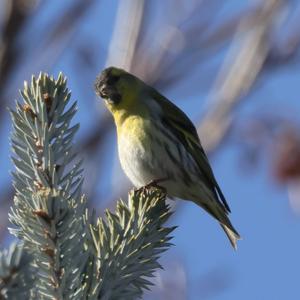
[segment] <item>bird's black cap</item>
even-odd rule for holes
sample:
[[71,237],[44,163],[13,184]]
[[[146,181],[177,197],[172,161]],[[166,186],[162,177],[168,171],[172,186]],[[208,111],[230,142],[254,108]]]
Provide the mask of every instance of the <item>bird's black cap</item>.
[[107,100],[112,103],[116,104],[120,102],[122,98],[115,85],[118,81],[120,79],[120,75],[118,74],[119,69],[113,67],[109,67],[109,68],[104,69],[97,77],[94,85],[96,94],[100,97]]

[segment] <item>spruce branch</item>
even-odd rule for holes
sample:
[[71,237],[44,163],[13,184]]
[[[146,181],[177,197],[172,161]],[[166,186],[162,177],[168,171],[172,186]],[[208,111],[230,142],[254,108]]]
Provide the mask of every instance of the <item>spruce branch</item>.
[[35,269],[32,264],[32,258],[24,249],[23,244],[19,244],[13,243],[9,248],[4,250],[0,252],[0,299],[28,299],[34,296],[34,287]]
[[170,248],[170,233],[174,228],[162,227],[171,214],[165,202],[166,195],[164,191],[153,187],[132,191],[129,195],[127,204],[120,199],[115,213],[106,210],[106,219],[91,217],[86,208],[86,202],[82,194],[82,161],[77,162],[72,146],[74,136],[79,127],[78,124],[71,126],[71,121],[76,111],[76,103],[69,104],[70,94],[66,86],[66,79],[60,74],[57,80],[43,73],[36,80],[33,76],[30,86],[25,82],[25,87],[21,93],[24,104],[16,102],[16,110],[11,112],[13,124],[12,147],[14,154],[12,159],[16,169],[13,173],[15,193],[14,202],[10,215],[10,221],[17,226],[9,230],[22,241],[22,246],[12,246],[11,250],[0,253],[0,296],[17,299],[22,295],[27,299],[110,299],[133,299],[140,298],[144,290],[152,286],[149,280],[157,268],[161,268],[158,259],[161,253]]
[[151,278],[156,269],[162,267],[158,262],[159,255],[170,247],[170,233],[175,227],[166,228],[162,226],[168,219],[171,214],[169,210],[169,206],[165,204],[166,195],[162,190],[154,188],[143,188],[139,190],[132,191],[129,195],[127,204],[120,200],[117,204],[116,213],[106,210],[106,220],[100,218],[90,226],[94,256],[91,287],[88,299],[111,299],[136,299],[141,297],[144,289],[148,289],[153,284],[146,278]]
[[21,93],[24,104],[16,103],[16,111],[11,110],[11,114],[13,123],[12,148],[15,154],[12,158],[16,170],[13,174],[15,192],[14,205],[10,214],[10,221],[18,227],[9,230],[24,242],[26,248],[30,249],[37,267],[37,277],[36,288],[39,299],[65,299],[74,298],[77,294],[77,299],[81,299],[79,291],[81,286],[81,272],[86,259],[84,251],[84,236],[83,215],[85,207],[85,202],[81,194],[82,178],[81,162],[75,163],[73,167],[69,167],[75,156],[72,147],[72,141],[79,125],[70,126],[71,120],[76,112],[76,102],[67,109],[70,98],[70,93],[66,87],[66,79],[60,74],[57,80],[45,74],[40,74],[39,79],[32,78],[30,87],[25,81],[24,89]]

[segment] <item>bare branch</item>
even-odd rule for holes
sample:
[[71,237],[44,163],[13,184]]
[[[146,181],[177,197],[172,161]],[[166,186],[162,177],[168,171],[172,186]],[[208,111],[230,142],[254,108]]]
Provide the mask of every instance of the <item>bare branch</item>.
[[124,0],[119,2],[117,17],[113,34],[109,49],[109,55],[107,61],[107,66],[114,65],[125,69],[129,71],[131,70],[132,63],[136,47],[137,41],[139,35],[140,27],[144,9],[144,0]]
[[269,51],[269,35],[282,3],[282,0],[268,0],[262,2],[261,6],[256,9],[254,13],[249,15],[245,20],[241,21],[231,49],[222,67],[211,96],[209,106],[198,127],[199,135],[205,137],[203,140],[204,148],[208,151],[212,151],[221,142],[228,131],[232,122],[231,112],[242,98],[249,90],[255,81],[263,66]]

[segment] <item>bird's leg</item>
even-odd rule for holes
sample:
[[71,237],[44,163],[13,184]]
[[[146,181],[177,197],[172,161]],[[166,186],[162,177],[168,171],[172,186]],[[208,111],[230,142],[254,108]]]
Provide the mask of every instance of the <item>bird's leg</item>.
[[165,178],[154,179],[149,182],[149,183],[144,186],[143,186],[139,189],[146,189],[152,187],[154,187],[160,189],[165,193],[167,193],[167,192],[166,188],[159,185],[159,183],[161,183],[168,180],[170,178],[165,177]]

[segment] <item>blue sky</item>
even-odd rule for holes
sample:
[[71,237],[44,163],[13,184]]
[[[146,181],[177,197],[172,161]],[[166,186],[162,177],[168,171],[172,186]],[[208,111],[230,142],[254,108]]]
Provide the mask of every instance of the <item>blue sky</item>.
[[[181,202],[176,206],[177,213],[170,222],[179,226],[174,233],[174,246],[162,258],[162,263],[178,260],[186,271],[187,299],[191,300],[206,299],[224,300],[283,299],[299,299],[300,289],[299,281],[300,275],[300,241],[299,237],[300,227],[300,217],[293,213],[290,207],[286,187],[275,183],[271,176],[269,155],[263,155],[258,165],[253,168],[252,172],[245,172],[241,166],[241,148],[229,140],[210,158],[215,174],[232,210],[231,220],[244,239],[238,243],[238,251],[233,251],[219,225],[193,203]],[[97,100],[92,89],[94,77],[104,67],[113,26],[118,1],[103,0],[98,2],[73,40],[70,48],[52,66],[46,66],[46,70],[56,75],[62,70],[69,77],[69,86],[73,93],[73,99],[78,100],[79,112],[75,119],[82,124],[78,139],[88,133],[100,116],[104,114],[102,103]],[[245,99],[235,112],[237,116],[236,129],[248,118],[254,114],[275,113],[282,114],[298,122],[300,112],[299,91],[300,81],[299,70],[297,66],[277,69],[262,80],[260,88]],[[106,141],[105,152],[101,167],[107,175],[99,187],[101,198],[114,189],[118,182],[123,182],[127,180],[121,170],[117,158],[115,135],[114,133]],[[181,99],[188,84],[183,80],[179,85],[163,93],[176,103],[195,121],[199,119],[211,85],[203,86],[191,96]],[[97,45],[99,53],[94,67],[82,70],[76,65],[76,57],[72,51],[77,42],[86,40],[87,44],[91,43],[91,47]],[[55,14],[61,2],[57,0],[46,4],[42,11],[41,16],[28,26],[28,34],[44,35],[42,30],[37,30],[45,20]],[[3,170],[0,174],[0,187],[11,180],[7,173],[12,167],[8,160],[9,150],[8,140],[2,140],[0,164]],[[232,1],[219,12],[220,21],[245,5],[245,1]],[[203,66],[211,70],[218,70],[226,52],[226,48],[214,58]],[[30,80],[30,73],[39,73],[38,64],[20,74],[19,87],[24,79]],[[90,86],[86,86],[84,90],[78,83],[78,74],[81,70],[86,81],[90,80]],[[192,73],[195,78],[205,79],[203,68]],[[214,288],[209,286],[215,279],[217,288],[221,283],[221,290],[218,294],[210,291]],[[1,136],[7,138],[10,126],[8,119]],[[203,278],[212,273],[212,281],[206,282]]]

